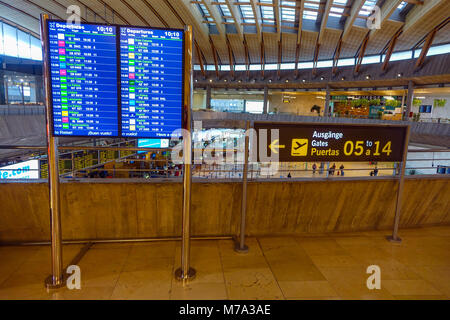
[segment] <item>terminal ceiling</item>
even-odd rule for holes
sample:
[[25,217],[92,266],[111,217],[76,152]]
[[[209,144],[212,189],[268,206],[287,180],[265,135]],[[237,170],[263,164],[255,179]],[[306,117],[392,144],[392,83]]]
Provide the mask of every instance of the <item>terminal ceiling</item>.
[[[393,37],[398,35],[394,51],[407,50],[421,47],[429,33],[438,26],[442,26],[433,38],[433,45],[449,42],[450,24],[446,23],[450,14],[450,0],[444,0],[305,0],[143,0],[0,0],[0,19],[23,29],[38,37],[39,33],[39,14],[45,12],[57,19],[64,19],[68,18],[67,7],[74,4],[81,8],[81,21],[161,27],[180,28],[186,24],[193,25],[195,39],[194,54],[194,63],[206,65],[262,64],[267,63],[294,63],[333,59],[339,51],[339,59],[357,56],[365,39],[368,39],[364,54],[381,54],[386,52]],[[372,14],[371,9],[375,4],[380,8],[381,20],[381,29],[370,30],[366,24],[367,18]]]

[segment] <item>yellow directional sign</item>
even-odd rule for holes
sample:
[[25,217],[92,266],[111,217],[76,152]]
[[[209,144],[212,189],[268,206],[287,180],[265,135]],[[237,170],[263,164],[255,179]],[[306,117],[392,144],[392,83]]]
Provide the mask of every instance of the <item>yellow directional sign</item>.
[[300,139],[295,138],[293,139],[292,140],[291,151],[291,155],[294,156],[307,156],[308,154],[308,139],[304,139],[300,138]]
[[268,149],[270,149],[270,156],[277,159],[270,161],[291,162],[326,162],[330,161],[357,162],[377,161],[382,162],[402,162],[408,127],[404,125],[366,124],[307,123],[288,123],[260,122],[256,121],[254,125],[259,139],[264,139],[266,145],[257,142],[258,161],[266,162],[268,155]]
[[277,144],[279,140],[277,139],[273,141],[272,142],[269,146],[269,148],[273,151],[271,152],[278,153],[278,149],[285,148],[285,145],[281,145]]

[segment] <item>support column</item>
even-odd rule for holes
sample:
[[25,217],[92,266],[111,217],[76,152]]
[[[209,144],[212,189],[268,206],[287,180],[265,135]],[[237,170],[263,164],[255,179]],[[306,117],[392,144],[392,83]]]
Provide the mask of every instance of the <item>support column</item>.
[[264,101],[263,110],[263,114],[267,114],[269,112],[268,107],[269,107],[268,104],[268,87],[266,87],[268,86],[264,87]]
[[406,108],[403,118],[404,121],[408,121],[409,119],[409,115],[412,109],[412,105],[414,88],[414,84],[411,79],[408,84],[408,90],[407,95]]
[[35,78],[35,84],[36,98],[36,102],[39,103],[43,103],[45,98],[44,96],[43,87],[43,76],[41,76],[37,75]]
[[330,88],[328,84],[327,83],[326,92],[325,104],[324,113],[324,117],[329,117],[329,111],[330,95]]
[[6,103],[6,90],[5,86],[4,71],[2,70],[0,70],[0,105],[5,105]]
[[211,109],[211,87],[209,84],[206,89],[206,109]]

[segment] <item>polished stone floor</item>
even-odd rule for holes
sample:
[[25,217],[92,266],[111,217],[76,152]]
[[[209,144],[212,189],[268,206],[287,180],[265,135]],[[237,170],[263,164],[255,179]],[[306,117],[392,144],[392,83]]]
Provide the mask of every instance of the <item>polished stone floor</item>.
[[[0,247],[0,299],[450,299],[450,226],[400,230],[402,244],[393,244],[385,240],[386,231],[281,237],[249,238],[247,242],[250,249],[248,254],[234,253],[232,240],[198,240],[192,242],[192,265],[197,271],[197,278],[184,286],[173,278],[174,270],[179,266],[180,242],[163,242],[116,244],[95,244],[87,251],[78,264],[81,269],[81,290],[70,290],[66,288],[50,292],[45,291],[43,284],[45,277],[49,274],[50,262],[50,251],[48,246],[21,247]],[[381,270],[381,289],[369,290],[365,284],[369,275],[365,272],[369,265],[378,265]],[[83,245],[64,245],[64,264],[68,265],[80,251]]]

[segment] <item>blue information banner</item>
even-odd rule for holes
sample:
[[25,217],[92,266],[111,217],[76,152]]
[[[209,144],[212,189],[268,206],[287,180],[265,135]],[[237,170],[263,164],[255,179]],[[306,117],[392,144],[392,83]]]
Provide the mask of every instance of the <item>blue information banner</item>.
[[81,24],[68,24],[64,22],[49,21],[48,26],[51,86],[53,110],[53,132],[55,136],[119,136],[117,61],[117,53],[116,26]]
[[169,138],[173,136],[180,136],[179,132],[174,135],[174,130],[182,128],[183,80],[183,30],[170,30],[130,27],[120,27],[120,59],[121,91],[121,131],[123,137],[162,138]]
[[[169,146],[169,139],[158,139],[152,138],[154,139],[138,139],[138,147],[153,148],[161,149],[162,148],[168,148]],[[148,151],[146,151],[138,151],[138,153],[144,153]]]

